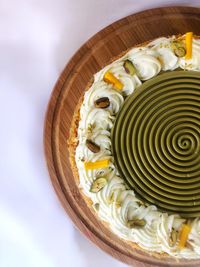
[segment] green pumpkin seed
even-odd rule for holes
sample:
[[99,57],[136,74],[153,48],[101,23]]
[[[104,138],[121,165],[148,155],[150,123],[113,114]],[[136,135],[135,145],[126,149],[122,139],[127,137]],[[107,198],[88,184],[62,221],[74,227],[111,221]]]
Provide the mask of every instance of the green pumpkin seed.
[[107,183],[107,179],[102,177],[101,178],[97,178],[92,184],[90,190],[90,192],[96,193],[100,191]]
[[136,73],[136,70],[133,64],[130,60],[125,60],[124,65],[123,66],[125,70],[128,74],[133,75]]
[[171,247],[175,246],[176,243],[178,238],[178,232],[174,229],[172,229],[171,234],[169,238],[169,246]]
[[171,44],[171,48],[172,48],[174,52],[177,57],[181,57],[185,56],[186,52],[185,46],[184,45],[182,41],[173,41]]
[[174,52],[177,57],[184,57],[186,55],[186,51],[184,47],[179,47],[175,49]]
[[145,226],[146,224],[146,220],[142,219],[131,219],[133,220],[129,220],[127,223],[128,227],[131,228],[141,228]]

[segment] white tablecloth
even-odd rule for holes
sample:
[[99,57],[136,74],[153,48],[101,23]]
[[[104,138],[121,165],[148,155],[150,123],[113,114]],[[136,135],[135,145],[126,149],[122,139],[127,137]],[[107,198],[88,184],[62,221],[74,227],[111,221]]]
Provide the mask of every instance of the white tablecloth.
[[43,125],[45,113],[51,91],[60,73],[69,59],[86,40],[105,26],[123,17],[148,8],[171,5],[187,5],[200,7],[200,0],[176,1],[149,0],[30,0],[0,0],[0,172],[0,267],[64,267],[68,266],[79,267],[119,267],[125,265],[115,260],[96,247],[76,230],[60,204],[52,187],[45,164],[43,149]]

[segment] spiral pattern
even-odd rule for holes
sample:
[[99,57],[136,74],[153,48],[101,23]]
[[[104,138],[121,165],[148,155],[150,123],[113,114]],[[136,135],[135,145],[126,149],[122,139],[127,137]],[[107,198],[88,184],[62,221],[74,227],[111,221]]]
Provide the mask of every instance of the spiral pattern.
[[126,100],[117,116],[111,135],[112,143],[112,152],[114,157],[115,163],[120,175],[124,178],[130,187],[134,189],[139,198],[148,203],[154,204],[161,210],[171,213],[175,212],[179,214],[183,217],[193,217],[200,216],[200,76],[198,72],[180,71],[176,71],[162,74],[146,82],[141,86],[130,96]]

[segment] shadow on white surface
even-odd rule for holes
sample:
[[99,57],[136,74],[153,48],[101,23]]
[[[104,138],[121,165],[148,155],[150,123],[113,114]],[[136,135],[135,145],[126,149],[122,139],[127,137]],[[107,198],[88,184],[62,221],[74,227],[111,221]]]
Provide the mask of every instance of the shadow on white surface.
[[74,239],[77,244],[77,245],[79,249],[81,257],[82,256],[84,260],[84,267],[107,267],[108,265],[109,260],[110,262],[109,267],[127,267],[127,265],[120,262],[116,260],[101,250],[94,244],[85,237],[77,230],[75,228],[74,233]]

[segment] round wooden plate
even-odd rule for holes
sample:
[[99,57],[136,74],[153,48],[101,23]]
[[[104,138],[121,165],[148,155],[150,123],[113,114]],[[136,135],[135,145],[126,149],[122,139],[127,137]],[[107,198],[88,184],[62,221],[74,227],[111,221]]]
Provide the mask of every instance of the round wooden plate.
[[46,159],[50,176],[54,187],[63,206],[75,224],[88,238],[105,251],[116,258],[124,262],[138,267],[147,266],[200,266],[200,261],[190,261],[182,260],[178,262],[172,258],[168,257],[157,258],[135,248],[115,235],[99,220],[93,211],[87,206],[83,197],[78,187],[78,177],[74,177],[70,166],[67,142],[70,127],[75,108],[80,98],[83,94],[87,84],[94,74],[107,64],[112,58],[118,55],[123,51],[135,45],[161,36],[165,36],[193,31],[195,34],[200,35],[200,9],[188,7],[168,7],[149,10],[132,15],[122,19],[105,28],[90,39],[80,48],[67,65],[57,82],[50,99],[46,116],[44,135],[44,142]]

